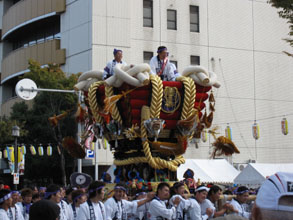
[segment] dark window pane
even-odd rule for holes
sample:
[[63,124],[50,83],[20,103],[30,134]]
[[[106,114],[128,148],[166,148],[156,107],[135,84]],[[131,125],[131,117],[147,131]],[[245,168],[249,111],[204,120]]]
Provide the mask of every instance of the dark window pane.
[[176,30],[177,28],[177,21],[176,14],[176,10],[167,10],[167,29]]
[[193,32],[199,32],[199,7],[197,6],[190,6],[190,31]]
[[191,55],[190,60],[191,65],[200,65],[200,57],[198,56],[192,56]]
[[153,52],[144,51],[143,54],[144,63],[149,63],[149,62],[153,56]]
[[153,1],[151,0],[143,0],[143,26],[146,27],[153,27]]
[[177,61],[171,60],[169,61],[174,64],[176,67],[177,68],[178,68],[177,63],[178,65]]

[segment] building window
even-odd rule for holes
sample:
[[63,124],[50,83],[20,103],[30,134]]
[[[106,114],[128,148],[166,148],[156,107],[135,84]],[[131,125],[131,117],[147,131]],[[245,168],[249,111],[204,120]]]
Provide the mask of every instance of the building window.
[[168,8],[167,13],[167,29],[173,30],[177,30],[177,19],[176,10],[169,10]]
[[177,66],[178,62],[177,61],[171,60],[169,61],[174,64],[176,67],[177,70],[178,68],[178,64]]
[[153,56],[153,52],[144,51],[143,54],[144,63],[149,63],[151,59]]
[[190,6],[190,31],[193,32],[199,32],[199,7],[197,6]]
[[143,0],[143,26],[146,27],[153,27],[153,1],[151,0]]
[[190,61],[191,65],[200,65],[200,57],[198,56],[190,56]]

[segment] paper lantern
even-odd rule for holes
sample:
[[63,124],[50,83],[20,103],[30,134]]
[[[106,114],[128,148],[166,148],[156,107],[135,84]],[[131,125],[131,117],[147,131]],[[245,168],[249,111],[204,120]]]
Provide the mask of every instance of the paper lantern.
[[95,150],[95,146],[96,142],[91,142],[91,149],[90,147],[91,151],[93,151]]
[[2,151],[0,151],[0,159],[2,159]]
[[286,118],[283,118],[281,122],[281,126],[282,132],[285,136],[286,135],[288,134],[288,122]]
[[14,147],[7,147],[8,160],[11,162],[14,162]]
[[32,144],[30,147],[30,151],[32,155],[36,155],[36,150],[34,146]]
[[4,154],[4,158],[8,158],[8,153],[6,149],[4,149],[3,154]]
[[22,152],[25,156],[26,152],[26,146],[24,145],[21,146],[22,150]]
[[49,145],[47,147],[47,156],[51,156],[52,154],[52,147],[53,146]]
[[202,142],[206,142],[208,137],[208,133],[206,129],[204,129],[201,133],[201,138]]
[[41,144],[38,148],[38,152],[39,156],[43,156],[44,154],[44,150],[42,145]]
[[18,163],[20,163],[24,158],[23,150],[22,147],[18,147],[18,156],[17,154],[18,158]]
[[252,131],[253,137],[257,140],[258,140],[260,136],[259,131],[259,126],[255,121],[252,127]]
[[227,139],[232,140],[232,128],[228,125],[230,124],[228,124],[225,130],[225,134],[226,138],[229,138]]

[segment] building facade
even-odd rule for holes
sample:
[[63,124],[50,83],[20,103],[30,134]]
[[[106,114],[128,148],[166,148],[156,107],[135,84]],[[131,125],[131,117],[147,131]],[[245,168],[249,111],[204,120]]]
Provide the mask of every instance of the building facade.
[[[285,55],[283,51],[293,51],[284,40],[289,30],[286,21],[279,18],[276,9],[271,7],[265,0],[140,0],[3,0],[2,34],[3,54],[1,70],[2,97],[1,114],[8,115],[12,105],[19,99],[15,97],[14,88],[18,76],[27,71],[27,58],[37,59],[43,65],[49,62],[59,63],[66,73],[76,73],[94,69],[103,69],[107,61],[113,59],[113,48],[123,49],[124,60],[129,64],[147,63],[156,52],[158,45],[166,45],[170,53],[169,58],[176,65],[179,72],[189,65],[201,65],[216,72],[222,85],[220,89],[214,89],[216,100],[216,109],[213,125],[219,127],[218,132],[223,135],[228,122],[232,129],[233,139],[241,153],[232,157],[234,163],[245,163],[249,161],[266,162],[290,162],[293,154],[293,149],[290,145],[293,141],[291,122],[293,119],[293,112],[290,112],[293,106],[292,94],[293,66],[292,58]],[[209,137],[207,142],[199,144],[198,150],[191,145],[184,156],[190,158],[207,158],[211,155],[213,138]],[[260,125],[260,138],[256,141],[252,135],[252,125],[255,121]],[[289,135],[281,134],[281,121],[284,116],[289,122]]]

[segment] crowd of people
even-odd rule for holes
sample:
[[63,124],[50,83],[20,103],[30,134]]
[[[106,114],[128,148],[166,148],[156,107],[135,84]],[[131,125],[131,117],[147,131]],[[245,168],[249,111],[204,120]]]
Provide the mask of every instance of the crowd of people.
[[216,185],[200,185],[196,187],[192,193],[188,193],[188,189],[183,181],[174,183],[171,188],[168,182],[162,182],[158,184],[155,191],[149,191],[137,190],[134,196],[129,195],[127,185],[120,183],[116,183],[111,197],[105,196],[105,191],[106,183],[101,181],[94,181],[86,188],[71,188],[65,189],[57,185],[52,184],[47,187],[39,187],[38,192],[29,188],[25,188],[20,191],[13,191],[3,188],[3,184],[0,184],[0,219],[3,220],[110,220],[148,220],[165,220],[169,219],[179,220],[234,219],[250,219],[261,220],[270,219],[279,220],[292,219],[293,209],[293,174],[289,173],[277,173],[266,180],[258,191],[252,213],[248,212],[245,205],[249,197],[249,189],[243,185],[237,188],[236,195],[232,200],[227,202],[220,207],[217,202],[222,194],[222,188]]

